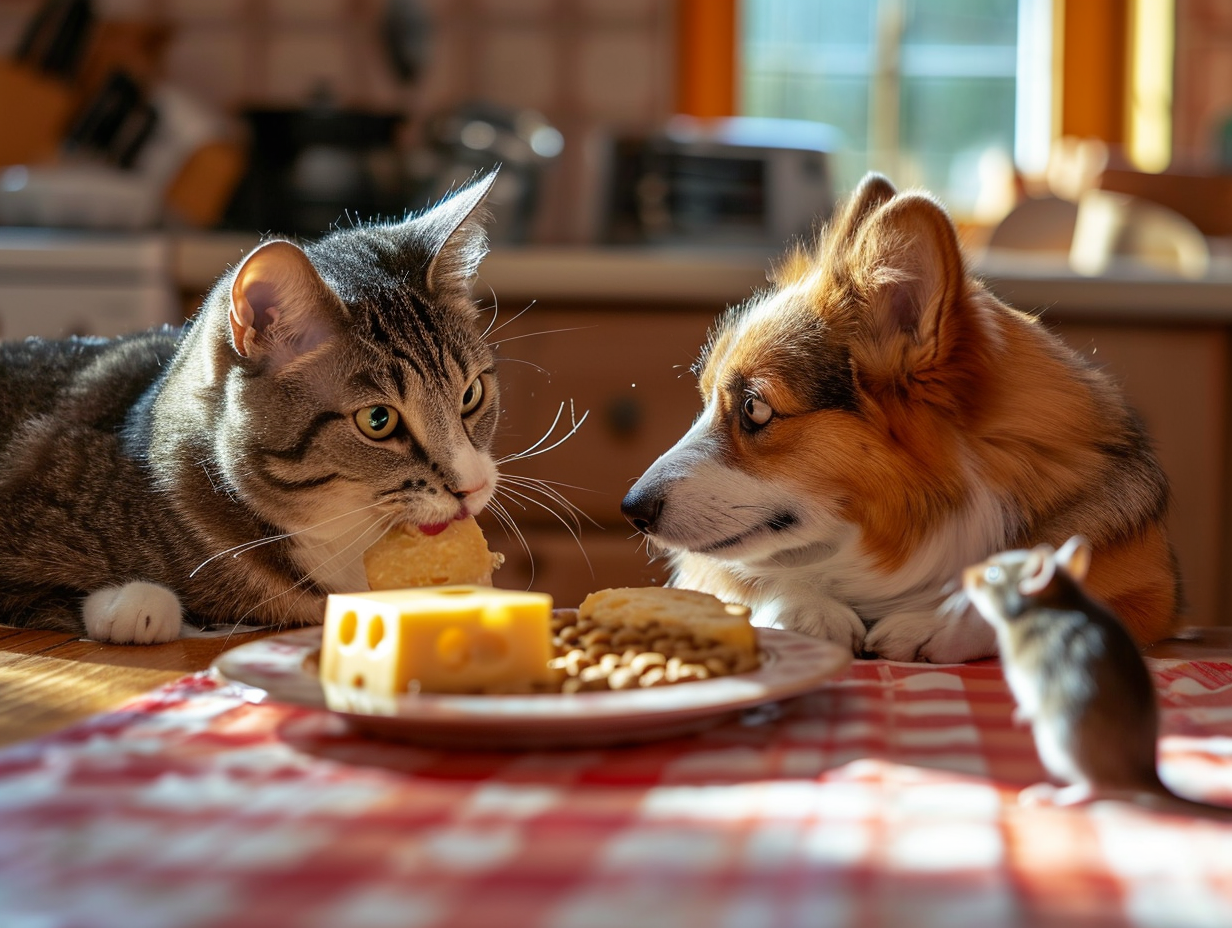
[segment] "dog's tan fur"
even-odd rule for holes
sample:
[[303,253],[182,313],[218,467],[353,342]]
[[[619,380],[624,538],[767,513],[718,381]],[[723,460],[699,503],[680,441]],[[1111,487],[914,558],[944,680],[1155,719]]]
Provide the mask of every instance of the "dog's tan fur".
[[[1109,377],[1088,365],[1034,318],[1004,305],[968,274],[953,225],[942,207],[923,193],[897,194],[886,179],[870,174],[813,246],[788,254],[771,275],[772,288],[727,314],[713,333],[699,367],[704,410],[692,429],[641,478],[625,500],[625,512],[675,563],[674,583],[753,605],[757,622],[796,628],[896,659],[961,660],[994,654],[993,638],[973,614],[949,615],[937,611],[963,567],[998,551],[1084,535],[1096,549],[1088,587],[1122,617],[1140,642],[1154,641],[1173,630],[1178,608],[1176,565],[1164,530],[1167,485],[1141,424]],[[773,411],[764,425],[753,422],[740,411],[750,401],[755,412]]]

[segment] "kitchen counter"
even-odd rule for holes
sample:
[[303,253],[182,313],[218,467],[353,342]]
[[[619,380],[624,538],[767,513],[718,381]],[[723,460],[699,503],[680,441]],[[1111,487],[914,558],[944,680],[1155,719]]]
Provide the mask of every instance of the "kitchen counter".
[[[542,302],[709,305],[719,309],[742,300],[767,283],[767,273],[778,254],[764,249],[701,249],[633,247],[497,246],[481,265],[479,297],[488,289],[500,300],[534,300]],[[1107,276],[1087,277],[1070,270],[1063,256],[1000,252],[976,256],[972,268],[1000,298],[1022,310],[1044,309],[1052,316],[1175,323],[1232,323],[1232,265],[1217,262],[1210,277],[1199,280],[1180,278],[1135,265],[1117,265]],[[255,236],[213,233],[175,235],[172,253],[175,279],[184,292],[205,293],[216,277],[259,241]]]
[[[633,480],[686,430],[699,408],[694,380],[687,373],[718,313],[766,285],[766,273],[776,256],[763,250],[497,246],[481,266],[476,298],[500,306],[501,377],[507,398],[498,452],[515,456],[547,431],[559,411],[591,414],[582,431],[549,454],[515,462],[509,473],[583,487],[571,496],[586,515],[578,539],[551,514],[532,505],[517,516],[534,556],[510,541],[502,581],[511,587],[532,583],[564,602],[576,602],[593,588],[663,582],[663,562],[650,562],[619,513],[620,500]],[[981,254],[972,265],[997,296],[1022,310],[1036,312],[1067,341],[1111,373],[1143,416],[1174,489],[1169,525],[1182,567],[1191,625],[1223,624],[1232,613],[1232,466],[1232,270],[1227,259],[1217,259],[1205,280],[1188,280],[1121,264],[1097,279],[1074,273],[1061,257],[1020,252]],[[166,236],[164,287],[177,291],[182,312],[191,313],[215,279],[257,243],[256,235],[180,232]],[[8,291],[17,295],[13,306],[28,311],[37,262],[16,247],[0,258],[0,317],[4,317]],[[60,302],[77,313],[87,292],[98,303],[98,286],[68,288],[69,275],[43,266],[49,287],[59,287]],[[135,306],[136,290],[113,288],[117,311]],[[63,239],[81,245],[81,234],[36,235],[46,248]],[[18,230],[0,230],[0,252],[22,235]],[[149,237],[126,237],[137,250]],[[11,324],[4,337],[27,335]]]
[[[585,303],[637,303],[712,306],[716,309],[741,301],[767,283],[767,272],[778,256],[776,251],[752,248],[661,248],[626,246],[496,246],[481,266],[479,296],[487,289],[501,300]],[[1097,278],[1071,271],[1063,255],[1003,251],[976,254],[971,267],[1001,299],[1023,310],[1044,310],[1060,319],[1078,315],[1112,322],[1232,323],[1232,260],[1216,260],[1208,277],[1194,280],[1161,273],[1140,265],[1121,263]],[[181,232],[125,235],[61,230],[0,228],[0,283],[26,279],[41,270],[62,273],[68,252],[92,275],[138,266],[147,280],[152,259],[163,263],[174,287],[185,296],[199,298],[227,268],[237,262],[260,240],[257,235],[225,232]]]

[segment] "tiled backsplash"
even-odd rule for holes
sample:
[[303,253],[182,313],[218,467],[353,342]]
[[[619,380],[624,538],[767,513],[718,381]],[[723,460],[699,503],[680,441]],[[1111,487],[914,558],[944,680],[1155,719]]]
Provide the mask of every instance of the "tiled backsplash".
[[[1177,0],[1177,45],[1175,57],[1174,98],[1174,148],[1176,161],[1202,169],[1210,168],[1216,157],[1219,129],[1232,118],[1232,4],[1226,0]],[[1232,165],[1224,164],[1224,171],[1232,170]]]
[[[420,0],[432,26],[427,66],[415,82],[400,83],[385,51],[382,34],[385,0],[95,0],[100,17],[158,24],[167,27],[162,60],[166,76],[204,100],[233,112],[249,106],[297,107],[325,92],[340,105],[408,114],[406,145],[413,149],[423,117],[474,99],[540,110],[565,136],[565,149],[547,177],[534,240],[545,242],[586,241],[597,223],[597,198],[607,134],[653,127],[672,112],[674,89],[674,0]],[[1213,166],[1217,129],[1232,113],[1232,5],[1225,0],[1177,0],[1177,48],[1174,118],[1176,164],[1202,168]],[[38,0],[0,0],[0,48],[11,50]]]
[[[147,22],[167,27],[162,58],[166,77],[204,101],[235,113],[246,107],[299,107],[324,93],[336,105],[408,114],[406,145],[413,148],[423,117],[475,100],[540,111],[565,136],[565,149],[545,180],[535,240],[549,242],[583,241],[591,237],[597,220],[596,183],[607,133],[654,127],[671,113],[673,96],[674,12],[672,0],[420,0],[432,26],[426,66],[417,80],[401,84],[386,52],[382,27],[387,4],[381,0],[95,0],[99,18]],[[32,0],[0,0],[0,48],[11,49],[38,4]]]

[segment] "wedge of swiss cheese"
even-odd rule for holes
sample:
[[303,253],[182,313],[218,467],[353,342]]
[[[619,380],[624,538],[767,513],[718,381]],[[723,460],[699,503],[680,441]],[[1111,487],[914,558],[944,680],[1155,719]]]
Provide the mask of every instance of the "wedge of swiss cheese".
[[548,667],[554,655],[552,628],[552,597],[546,594],[503,590],[471,585],[448,586],[332,595],[328,596],[319,670],[322,680],[385,695],[412,692],[458,693],[489,692],[554,680],[558,674]]

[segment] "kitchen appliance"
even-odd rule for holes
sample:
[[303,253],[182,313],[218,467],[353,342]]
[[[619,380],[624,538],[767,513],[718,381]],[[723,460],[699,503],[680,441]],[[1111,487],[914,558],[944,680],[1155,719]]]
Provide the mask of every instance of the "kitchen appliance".
[[632,243],[728,245],[779,247],[791,237],[809,232],[815,223],[826,220],[835,206],[832,159],[840,138],[835,128],[816,122],[749,117],[706,119],[678,116],[653,135],[615,138],[611,154],[609,200],[604,236],[609,242]]
[[317,236],[338,223],[379,218],[402,218],[411,199],[394,142],[396,133],[404,120],[402,114],[337,108],[325,100],[301,109],[251,109],[243,114],[250,132],[248,172],[238,185],[224,221],[228,227],[245,230],[260,229],[286,235]]
[[182,320],[171,275],[171,244],[166,236],[151,234],[126,235],[54,229],[0,228],[0,338],[9,340],[33,336],[56,338],[71,335],[113,336]]
[[472,101],[435,115],[428,120],[425,132],[427,147],[416,153],[416,175],[427,200],[437,200],[472,177],[499,167],[500,172],[484,205],[493,218],[487,230],[491,241],[503,244],[522,244],[532,238],[545,170],[563,151],[564,136],[536,110],[510,108],[486,102]]

